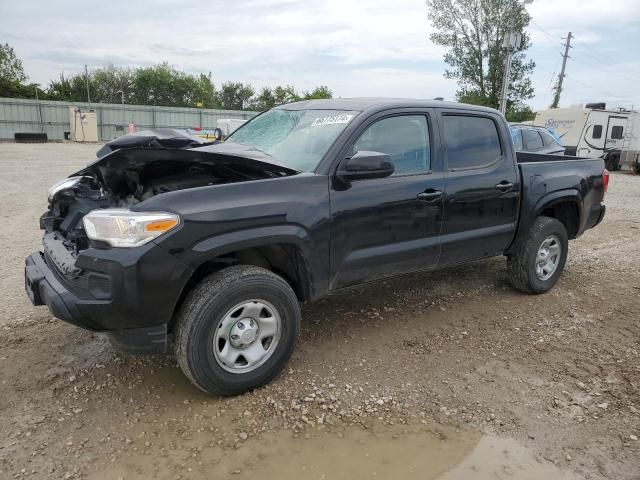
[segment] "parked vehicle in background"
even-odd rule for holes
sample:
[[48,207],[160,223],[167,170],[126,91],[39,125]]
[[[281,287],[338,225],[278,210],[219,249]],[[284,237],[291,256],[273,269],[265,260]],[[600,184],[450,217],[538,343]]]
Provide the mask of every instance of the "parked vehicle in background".
[[565,155],[565,149],[559,137],[552,131],[548,129],[525,124],[519,124],[511,123],[510,128],[515,148],[517,152],[526,152],[556,155]]
[[232,133],[247,122],[247,120],[241,119],[218,119],[216,123],[218,128],[220,129],[222,135],[222,139],[224,139],[231,135]]
[[622,109],[606,109],[606,103],[587,104],[585,108],[561,108],[538,111],[534,121],[535,125],[546,128],[554,128],[566,147],[566,153],[583,157],[604,159],[606,167],[610,170],[618,170],[625,166],[640,173],[640,112]]
[[241,393],[269,382],[281,371],[294,350],[301,317],[300,302],[317,300],[333,291],[402,274],[460,264],[487,257],[505,255],[511,284],[523,293],[538,294],[551,290],[563,271],[570,241],[600,223],[605,213],[604,199],[609,177],[602,160],[524,153],[516,154],[507,122],[495,109],[435,101],[368,99],[309,100],[276,107],[251,120],[222,143],[186,149],[134,148],[116,150],[50,188],[47,211],[40,218],[44,249],[26,258],[25,289],[34,305],[47,305],[54,316],[84,328],[108,332],[114,344],[128,352],[165,353],[173,336],[177,361],[189,380],[208,393],[226,395]]

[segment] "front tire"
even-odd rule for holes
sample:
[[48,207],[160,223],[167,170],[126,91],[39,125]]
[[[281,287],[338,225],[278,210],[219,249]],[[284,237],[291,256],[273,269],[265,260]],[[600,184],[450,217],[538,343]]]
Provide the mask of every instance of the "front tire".
[[568,236],[565,226],[558,220],[548,217],[538,217],[530,230],[528,239],[512,254],[508,256],[507,266],[511,284],[520,291],[531,294],[541,294],[551,289],[558,280],[564,268],[568,252]]
[[239,265],[224,269],[206,278],[189,293],[179,311],[176,323],[176,333],[175,352],[179,366],[192,383],[207,393],[224,396],[240,394],[270,382],[285,366],[294,350],[300,327],[300,307],[294,292],[284,279],[270,271],[259,267]]

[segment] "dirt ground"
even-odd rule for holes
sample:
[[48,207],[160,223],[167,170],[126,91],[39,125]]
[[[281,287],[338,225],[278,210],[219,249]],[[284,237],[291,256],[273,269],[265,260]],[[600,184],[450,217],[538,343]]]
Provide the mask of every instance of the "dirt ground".
[[130,357],[117,354],[102,335],[83,331],[52,318],[45,307],[32,307],[23,291],[23,258],[40,246],[39,216],[45,208],[47,187],[93,159],[97,146],[64,144],[30,145],[0,144],[0,245],[2,272],[0,279],[0,478],[78,478],[117,479],[248,478],[258,474],[263,478],[541,478],[640,479],[640,177],[615,172],[606,199],[608,209],[604,223],[570,244],[569,260],[558,286],[543,296],[526,296],[510,288],[503,257],[434,273],[413,275],[350,290],[304,307],[301,339],[289,367],[269,386],[235,398],[210,398],[189,384],[170,357]]

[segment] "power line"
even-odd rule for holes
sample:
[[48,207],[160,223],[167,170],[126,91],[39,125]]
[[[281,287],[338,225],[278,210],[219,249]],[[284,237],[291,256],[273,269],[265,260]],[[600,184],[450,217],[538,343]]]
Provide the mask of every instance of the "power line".
[[[581,49],[580,53],[589,57],[599,62],[607,63],[612,66],[616,68],[620,68],[635,76],[640,76],[640,72],[635,71],[620,63],[617,63],[611,60],[610,56],[607,55],[600,52],[593,47],[587,45],[583,43],[578,43],[577,47]],[[583,51],[582,52],[582,48],[591,52],[597,56],[595,56],[590,54]],[[574,41],[574,46],[576,46],[575,43]]]
[[569,76],[565,77],[573,82],[577,83],[585,87],[590,88],[603,94],[604,95],[610,96],[615,98],[628,100],[631,97],[622,97],[600,89],[591,85],[589,85]]
[[554,37],[541,27],[531,18],[531,21],[536,28],[542,32],[549,43],[552,47],[558,54],[562,55],[562,51],[559,49]]
[[634,82],[640,82],[640,78],[634,78],[626,74],[619,72],[615,72],[607,69],[612,67],[609,67],[606,68],[602,66],[597,66],[584,61],[584,60],[579,59],[572,55],[571,59],[576,62],[582,64],[591,68],[615,75],[621,77],[625,78]]
[[[551,75],[547,89],[545,91],[543,99],[543,103],[547,105],[547,100],[550,94],[553,92],[554,88],[554,81],[556,74],[556,73],[560,67],[559,63],[554,70],[551,74]],[[549,70],[543,69],[545,71],[549,72]]]
[[[622,97],[602,90],[598,88],[580,81],[575,79],[567,74],[564,78],[579,84],[590,89],[597,91],[605,95],[621,99],[629,100],[632,97]],[[556,73],[550,70],[540,66],[535,67],[553,75]]]

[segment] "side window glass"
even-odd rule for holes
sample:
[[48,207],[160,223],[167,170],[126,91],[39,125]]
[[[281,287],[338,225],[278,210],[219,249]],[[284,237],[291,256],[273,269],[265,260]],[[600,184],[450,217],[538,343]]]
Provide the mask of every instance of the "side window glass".
[[443,118],[445,143],[447,151],[448,169],[456,169],[477,168],[489,165],[499,160],[502,154],[501,145],[496,125],[492,119],[484,117],[457,115],[445,115]]
[[514,144],[515,150],[517,151],[521,151],[523,150],[523,146],[522,135],[521,130],[517,128],[511,128],[511,133]]
[[543,148],[543,141],[540,135],[537,130],[527,129],[523,131],[524,142],[527,150],[537,150]]
[[612,128],[611,135],[611,139],[622,139],[623,137],[623,126],[613,126]]
[[556,139],[550,134],[546,132],[539,132],[542,136],[544,143],[545,146],[554,146],[558,145],[558,143]]
[[594,125],[592,131],[592,138],[595,139],[600,139],[602,136],[602,125]]
[[353,153],[360,151],[370,151],[386,153],[391,157],[395,169],[394,176],[416,173],[427,173],[430,168],[430,151],[428,121],[424,115],[407,115],[387,118],[378,121],[368,127],[353,145]]

